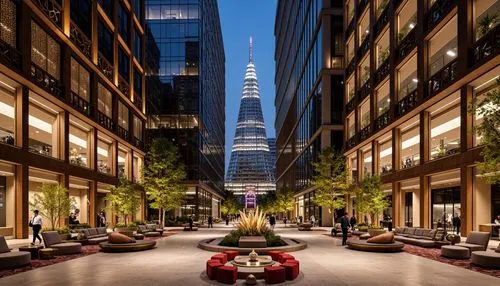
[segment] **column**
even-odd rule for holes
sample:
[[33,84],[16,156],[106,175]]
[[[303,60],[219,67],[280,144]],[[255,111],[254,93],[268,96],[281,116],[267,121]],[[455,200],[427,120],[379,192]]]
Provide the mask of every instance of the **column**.
[[429,178],[428,176],[421,176],[420,179],[420,201],[419,205],[420,209],[420,227],[427,228],[431,228],[432,226],[430,223],[430,192],[431,194]]
[[15,238],[20,239],[24,238],[28,238],[29,230],[28,222],[29,220],[29,169],[27,163],[22,165],[16,165],[15,170],[15,233]]
[[463,166],[461,169],[460,176],[461,188],[460,186],[461,208],[461,227],[460,231],[462,236],[467,236],[468,233],[473,230],[473,171],[472,167]]
[[402,212],[401,211],[401,205],[402,201],[401,196],[400,183],[398,182],[392,182],[392,195],[393,211],[392,215],[393,221],[393,225],[396,226],[401,226],[405,224],[403,222],[402,224],[401,216]]

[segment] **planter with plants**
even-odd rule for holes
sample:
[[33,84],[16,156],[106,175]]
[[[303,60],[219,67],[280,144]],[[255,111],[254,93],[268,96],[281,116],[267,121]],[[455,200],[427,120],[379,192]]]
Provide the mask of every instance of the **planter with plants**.
[[71,231],[69,227],[65,226],[61,227],[59,227],[55,229],[58,233],[62,241],[63,240],[67,240],[71,239]]
[[134,232],[137,231],[137,226],[133,223],[131,223],[127,225],[123,223],[116,223],[115,226],[114,231],[130,236],[133,235]]
[[485,35],[489,33],[492,29],[496,27],[496,26],[500,21],[500,17],[498,13],[498,12],[492,15],[488,14],[487,14],[480,19],[477,23],[476,34],[476,40],[480,39],[481,38]]
[[367,231],[370,235],[371,237],[376,236],[380,234],[382,234],[386,232],[387,231],[380,226],[372,225],[371,225],[367,227]]

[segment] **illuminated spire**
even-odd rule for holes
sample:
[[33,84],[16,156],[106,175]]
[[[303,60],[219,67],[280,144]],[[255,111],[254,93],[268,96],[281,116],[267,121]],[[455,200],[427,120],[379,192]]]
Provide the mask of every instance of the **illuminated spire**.
[[253,55],[252,46],[253,46],[252,42],[252,38],[250,35],[249,48],[249,62],[252,62],[253,60]]

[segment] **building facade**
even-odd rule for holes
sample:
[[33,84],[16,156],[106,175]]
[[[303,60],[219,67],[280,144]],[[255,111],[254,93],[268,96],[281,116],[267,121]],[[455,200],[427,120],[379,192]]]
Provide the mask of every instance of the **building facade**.
[[[116,185],[121,176],[140,181],[141,168],[143,160],[143,131],[145,122],[143,61],[144,7],[142,1],[101,1],[79,0],[23,1],[1,0],[0,23],[0,234],[8,237],[27,238],[29,233],[28,220],[34,207],[29,207],[43,182],[60,184],[69,190],[69,196],[75,200],[74,210],[80,210],[79,222],[95,226],[97,213],[104,209],[109,223],[115,223],[104,199],[110,185]],[[134,217],[141,220],[145,208],[141,208]],[[48,220],[44,220],[46,227],[50,227]]]
[[273,174],[274,174],[274,177],[276,177],[276,138],[268,138],[269,154],[269,161],[271,165]]
[[148,100],[148,113],[147,136],[148,140],[160,137],[168,138],[177,143],[187,171],[186,183],[188,187],[186,204],[169,215],[183,217],[194,214],[197,219],[203,220],[210,216],[219,217],[221,200],[224,196],[225,92],[225,56],[217,4],[216,0],[199,1],[195,0],[168,1],[146,0],[146,15],[147,29],[150,33],[151,37],[147,44],[148,68],[147,80]]
[[489,224],[500,211],[500,187],[486,184],[474,166],[480,160],[481,138],[476,137],[471,129],[483,120],[480,116],[468,113],[468,107],[473,96],[478,96],[499,88],[496,80],[500,74],[499,37],[499,26],[485,22],[485,18],[500,14],[500,1],[490,0],[476,0],[458,1],[440,0],[430,1],[422,0],[378,1],[350,0],[345,2],[344,12],[346,16],[344,23],[345,41],[345,155],[353,179],[359,180],[368,175],[376,174],[381,176],[388,197],[392,204],[387,213],[392,214],[395,226],[415,226],[431,228],[444,227],[451,231],[453,217],[459,216],[462,222],[461,234],[465,235],[472,230],[490,230]]
[[313,172],[310,162],[316,160],[322,149],[330,146],[340,151],[343,144],[343,124],[342,120],[343,98],[343,30],[342,1],[325,1],[317,0],[287,1],[278,1],[276,14],[275,29],[276,49],[275,53],[276,71],[275,79],[276,93],[275,103],[276,113],[276,156],[277,190],[291,190],[295,193],[296,208],[292,215],[307,220],[313,215],[325,226],[331,221],[331,214],[314,204],[314,189],[311,184]]
[[253,196],[257,194],[264,194],[275,191],[275,180],[273,164],[270,159],[270,151],[265,127],[260,98],[257,75],[255,66],[252,56],[252,38],[250,38],[250,47],[249,62],[246,67],[246,71],[244,81],[238,117],[228,170],[225,183],[225,190],[239,196],[245,195],[249,191],[254,192]]

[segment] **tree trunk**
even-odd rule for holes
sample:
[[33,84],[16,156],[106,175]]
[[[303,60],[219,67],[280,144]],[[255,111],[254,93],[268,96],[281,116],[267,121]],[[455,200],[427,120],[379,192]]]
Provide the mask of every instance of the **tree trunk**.
[[160,225],[163,223],[162,214],[162,208],[160,208],[158,209],[159,213],[158,221]]

